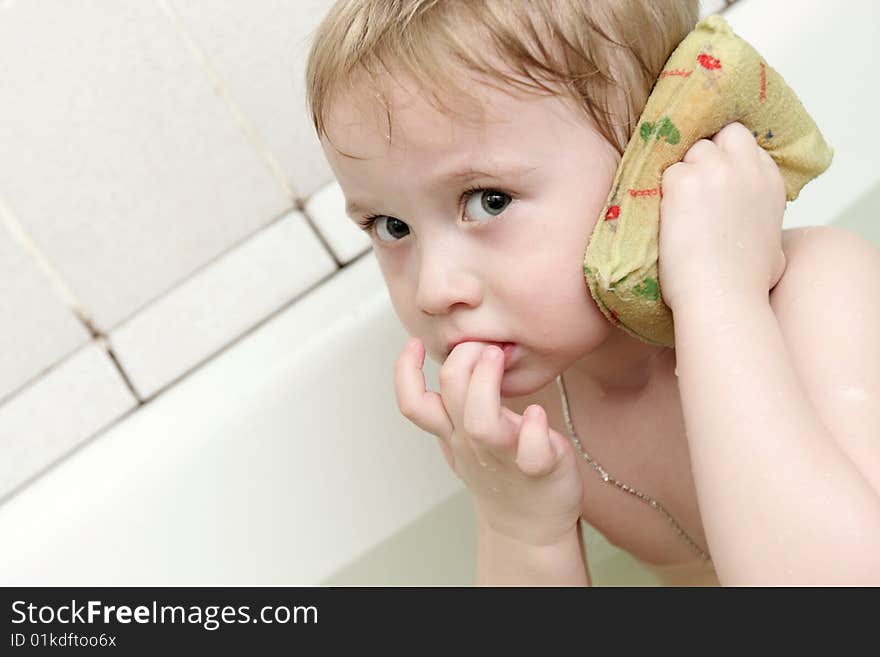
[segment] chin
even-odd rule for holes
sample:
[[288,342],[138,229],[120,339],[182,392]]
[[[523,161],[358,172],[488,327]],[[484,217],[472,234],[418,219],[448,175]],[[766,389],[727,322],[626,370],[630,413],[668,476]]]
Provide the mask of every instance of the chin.
[[544,388],[551,379],[547,379],[543,374],[535,371],[519,370],[514,369],[513,371],[505,372],[502,378],[500,392],[501,398],[511,398],[520,397],[533,394]]

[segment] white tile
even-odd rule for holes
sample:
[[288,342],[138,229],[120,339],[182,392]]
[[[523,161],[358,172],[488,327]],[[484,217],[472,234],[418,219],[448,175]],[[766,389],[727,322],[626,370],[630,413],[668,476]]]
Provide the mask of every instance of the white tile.
[[462,488],[461,482],[449,469],[434,438],[401,417],[394,400],[392,365],[407,336],[395,318],[375,258],[367,254],[179,383],[100,436],[0,508],[0,584],[179,585],[195,584],[314,585]]
[[136,401],[106,353],[97,343],[91,342],[61,363],[49,373],[21,391],[0,407],[0,497],[2,497],[136,406]]
[[830,169],[804,187],[797,200],[787,205],[784,228],[828,224],[846,207],[866,192],[880,179],[875,161],[880,147],[880,132],[871,129],[870,108],[880,106],[880,86],[872,82],[872,70],[866,63],[880,61],[880,31],[880,4],[873,2],[848,2],[846,10],[825,0],[802,0],[792,13],[792,3],[786,0],[739,0],[725,12],[725,18],[737,34],[750,43],[783,78],[796,94],[835,153]]
[[3,62],[2,101],[0,105],[0,174],[5,198],[22,224],[54,264],[101,329],[109,329],[240,240],[293,207],[294,199],[249,139],[159,2],[103,0],[79,4],[57,0],[8,4],[0,21],[0,58]]
[[305,204],[305,211],[318,229],[340,262],[347,263],[371,247],[371,242],[366,233],[362,230],[351,220],[345,215],[345,199],[337,181],[333,181],[316,192]]
[[231,96],[252,123],[264,147],[276,158],[299,198],[304,199],[332,178],[332,173],[324,158],[310,117],[305,106],[305,66],[312,33],[333,4],[332,0],[264,0],[248,3],[219,3],[214,0],[172,0],[172,5],[222,79]]
[[90,336],[85,327],[63,303],[33,259],[12,239],[3,222],[4,207],[0,199],[0,402],[67,355],[88,342]]
[[120,326],[108,336],[115,352],[140,398],[148,398],[228,344],[336,269],[336,265],[319,241],[301,213],[293,212],[262,230]]
[[704,18],[710,15],[722,13],[726,6],[725,0],[700,0],[700,9],[699,14],[700,18]]

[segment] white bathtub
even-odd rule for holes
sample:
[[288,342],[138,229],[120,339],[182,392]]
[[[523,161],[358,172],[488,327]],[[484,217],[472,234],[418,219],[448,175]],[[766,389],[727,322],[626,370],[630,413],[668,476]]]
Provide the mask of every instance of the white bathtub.
[[[399,417],[393,394],[391,367],[406,337],[394,316],[373,257],[368,254],[138,411],[92,440],[0,506],[0,585],[473,584],[475,524],[467,493],[448,469],[433,438]],[[878,106],[878,90],[867,79],[871,66],[853,64],[880,60],[878,11],[873,2],[801,1],[796,12],[783,0],[742,0],[725,15],[735,30],[750,41],[792,85],[836,151],[832,169],[808,186],[787,213],[786,227],[831,223],[832,219],[880,244],[880,235],[868,216],[880,217],[880,189],[875,161],[879,138],[863,129],[870,117],[859,108]],[[652,576],[590,529],[585,536],[594,584],[654,584]],[[426,367],[436,390],[436,364]]]

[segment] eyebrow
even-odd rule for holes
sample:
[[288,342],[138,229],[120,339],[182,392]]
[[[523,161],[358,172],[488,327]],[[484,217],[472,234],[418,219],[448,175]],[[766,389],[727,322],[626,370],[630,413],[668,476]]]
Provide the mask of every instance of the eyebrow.
[[[491,178],[500,179],[505,177],[518,176],[531,172],[539,168],[538,166],[512,165],[506,165],[484,169],[480,169],[472,167],[467,167],[446,172],[433,179],[432,187],[437,188],[457,184],[480,178]],[[366,213],[369,210],[355,201],[346,201],[345,213],[349,216]]]

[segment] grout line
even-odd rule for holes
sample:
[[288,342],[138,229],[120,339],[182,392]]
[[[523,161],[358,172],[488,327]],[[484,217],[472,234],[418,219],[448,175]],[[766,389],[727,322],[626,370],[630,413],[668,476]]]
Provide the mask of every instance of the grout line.
[[[191,271],[185,275],[171,282],[169,286],[160,290],[133,309],[129,313],[115,321],[113,325],[108,328],[108,332],[111,333],[151,307],[179,288],[188,283],[250,241],[255,238],[263,231],[270,229],[280,222],[286,220],[299,220],[295,218],[289,218],[292,212],[297,211],[303,214],[303,218],[307,220],[307,216],[300,209],[303,204],[299,201],[295,202],[293,209],[286,208],[265,223],[254,228],[234,241],[229,243],[215,255],[201,262]],[[336,257],[330,252],[330,256]]]
[[103,348],[118,372],[129,391],[137,402],[137,408],[143,405],[145,401],[138,393],[132,382],[125,371],[121,363],[115,354],[107,336],[101,334],[94,337],[99,345]]
[[[345,269],[371,254],[371,249],[367,249],[347,263],[341,262],[321,232],[316,226],[315,221],[306,208],[306,202],[298,197],[292,189],[277,162],[268,150],[263,147],[262,142],[226,91],[222,79],[210,65],[206,56],[198,47],[181,19],[168,4],[168,0],[156,0],[178,30],[181,36],[211,79],[215,90],[227,103],[241,127],[259,153],[264,156],[267,164],[279,180],[286,192],[293,201],[294,209],[302,214],[310,227],[336,265],[336,270],[324,277],[282,306],[244,331],[228,343],[224,345],[144,399],[138,398],[142,405],[150,402],[169,390],[214,359],[235,346],[246,338],[252,333],[310,293],[326,284]],[[286,213],[270,222],[242,240],[244,242],[258,232],[267,228],[284,217]],[[721,13],[739,0],[725,0],[725,6],[720,9]]]
[[195,363],[148,396],[143,399],[144,404],[149,403],[174,387],[192,374],[201,369],[215,359],[234,348],[253,334],[295,305],[330,282],[333,278],[337,277],[343,269],[354,265],[370,255],[372,249],[368,248],[340,268],[336,269],[317,280],[261,319],[255,322],[199,361]]
[[[145,405],[168,392],[178,384],[206,366],[212,361],[245,340],[252,334],[310,294],[316,291],[340,272],[337,270],[320,279],[259,321],[249,327],[229,342],[223,345],[200,361],[186,370],[149,396],[143,399],[136,394],[127,378],[125,380],[138,401],[137,405],[127,410],[91,434],[87,436],[66,451],[32,473],[24,480],[5,493],[0,493],[0,506],[75,454],[136,413]],[[367,249],[349,262],[343,268],[349,267],[370,255],[371,250]],[[114,363],[117,363],[108,345],[105,345]],[[102,344],[105,337],[101,336]]]
[[292,187],[280,165],[270,150],[265,147],[257,131],[245,116],[231,96],[221,76],[212,66],[204,50],[199,47],[195,38],[184,22],[171,5],[169,0],[155,0],[166,15],[198,63],[211,81],[214,90],[226,104],[240,128],[281,186],[287,197],[292,201],[294,209],[302,213],[312,231],[336,265],[337,269],[341,269],[343,265],[305,208],[305,202]]
[[[36,243],[27,233],[5,202],[0,197],[0,221],[6,228],[12,238],[36,264],[62,302],[86,328],[91,336],[107,353],[121,377],[138,404],[142,403],[126,373],[117,359],[105,335],[95,323],[64,279],[52,265]],[[66,358],[62,358],[30,379],[18,386],[0,400],[0,404],[4,403],[22,390],[43,377],[46,372],[56,366]]]
[[[98,339],[105,348],[137,401],[137,405],[127,410],[41,467],[5,493],[0,493],[0,506],[75,454],[136,413],[144,406],[172,389],[178,384],[206,366],[212,361],[245,340],[252,334],[310,294],[316,291],[341,271],[335,270],[299,293],[293,298],[242,332],[229,342],[223,345],[146,398],[139,397],[118,363],[105,337],[101,335]],[[367,249],[342,267],[343,269],[352,266],[370,255],[372,249]]]
[[53,470],[67,460],[76,453],[82,450],[95,439],[126,418],[139,410],[141,403],[127,410],[104,426],[63,452],[57,455],[44,465],[39,467],[28,475],[21,481],[5,492],[0,493],[0,506],[6,504],[9,500],[17,495],[41,478],[48,472]]
[[15,242],[32,258],[65,304],[88,329],[90,333],[94,336],[98,331],[74,293],[67,285],[62,277],[49,262],[40,249],[16,219],[6,203],[0,197],[0,221],[4,225]]
[[179,36],[210,80],[214,91],[226,105],[240,128],[270,172],[282,188],[284,194],[295,204],[298,199],[297,194],[291,185],[278,162],[269,150],[264,145],[258,132],[245,116],[231,96],[223,80],[217,71],[212,67],[206,54],[199,46],[194,36],[189,30],[184,22],[171,6],[168,0],[155,0],[177,31]]
[[[15,400],[14,398],[36,384],[75,356],[86,344],[79,345],[72,351],[65,354],[60,358],[21,383],[11,390],[4,396],[0,398],[0,407]],[[106,336],[101,332],[92,335],[93,341],[97,343],[100,348],[104,350],[139,407],[145,401],[140,397],[116,356]]]
[[336,265],[337,271],[344,267],[344,263],[338,257],[322,233],[318,228],[315,220],[306,209],[306,203],[297,199],[296,207],[306,219],[308,225],[327,253],[332,259]]
[[[97,327],[84,311],[76,312],[80,305],[74,299],[69,304],[91,335],[100,345],[117,368],[125,384],[140,406],[154,398],[156,393],[147,398],[142,397],[136,390],[117,357],[110,343],[108,335],[176,290],[265,230],[284,220],[288,220],[291,210],[284,210],[266,224],[258,227],[232,244],[214,257],[206,261],[189,274],[144,302],[109,328],[106,333]],[[371,250],[369,248],[347,263],[342,263],[333,251],[304,209],[304,203],[297,201],[294,209],[300,212],[334,262],[336,268],[332,273],[318,281],[317,286],[325,283],[348,266],[353,264]],[[55,369],[76,353],[80,347],[79,347],[24,381],[0,398],[0,405],[5,403]],[[188,373],[201,364],[196,364],[191,370],[187,370],[173,381],[178,382]],[[2,200],[0,202],[0,219],[3,218]],[[304,293],[310,292],[312,288],[308,288]],[[287,308],[287,304],[278,310]],[[262,321],[253,326],[258,326]]]
[[254,238],[261,232],[274,226],[279,222],[284,220],[291,214],[291,209],[286,208],[277,215],[273,217],[265,223],[252,229],[235,240],[226,244],[218,253],[202,261],[190,272],[174,280],[167,286],[161,289],[143,301],[124,316],[118,319],[108,328],[108,332],[113,332],[166,297],[202,274]]
[[[118,361],[105,335],[99,332],[93,337],[101,344],[116,367],[138,404],[127,410],[53,459],[48,463],[34,471],[18,484],[4,493],[0,493],[0,507],[33,483],[58,466],[140,410],[145,405],[168,392],[193,374],[202,369],[221,355],[237,346],[255,332],[297,303],[326,284],[344,269],[354,265],[370,255],[372,250],[368,248],[351,260],[315,282],[288,301],[248,328],[167,383],[152,394],[144,398],[140,397]],[[16,390],[11,397],[43,377],[44,372]],[[47,369],[53,369],[73,354],[71,354]],[[3,206],[0,198],[0,217],[3,217]]]
[[[96,326],[72,291],[14,217],[0,197],[0,220],[13,238],[33,259],[64,303],[87,329],[94,340],[103,348],[136,401],[137,405],[79,443],[73,448],[0,497],[0,505],[43,474],[135,412],[241,341],[282,312],[370,253],[370,248],[347,263],[341,263],[305,208],[305,204],[297,195],[276,159],[264,145],[258,133],[231,98],[221,77],[210,64],[206,55],[199,47],[183,21],[169,4],[169,0],[155,0],[183,41],[211,81],[213,89],[225,103],[244,134],[296,209],[306,218],[308,224],[337,265],[337,269],[255,324],[145,399],[140,397],[114,353],[106,335]],[[286,211],[241,240],[240,244],[283,218],[290,211]],[[1,404],[41,377],[45,372],[27,382],[2,400]],[[726,0],[721,14],[738,0]],[[171,291],[167,289],[159,298]],[[180,286],[180,281],[170,289]]]

